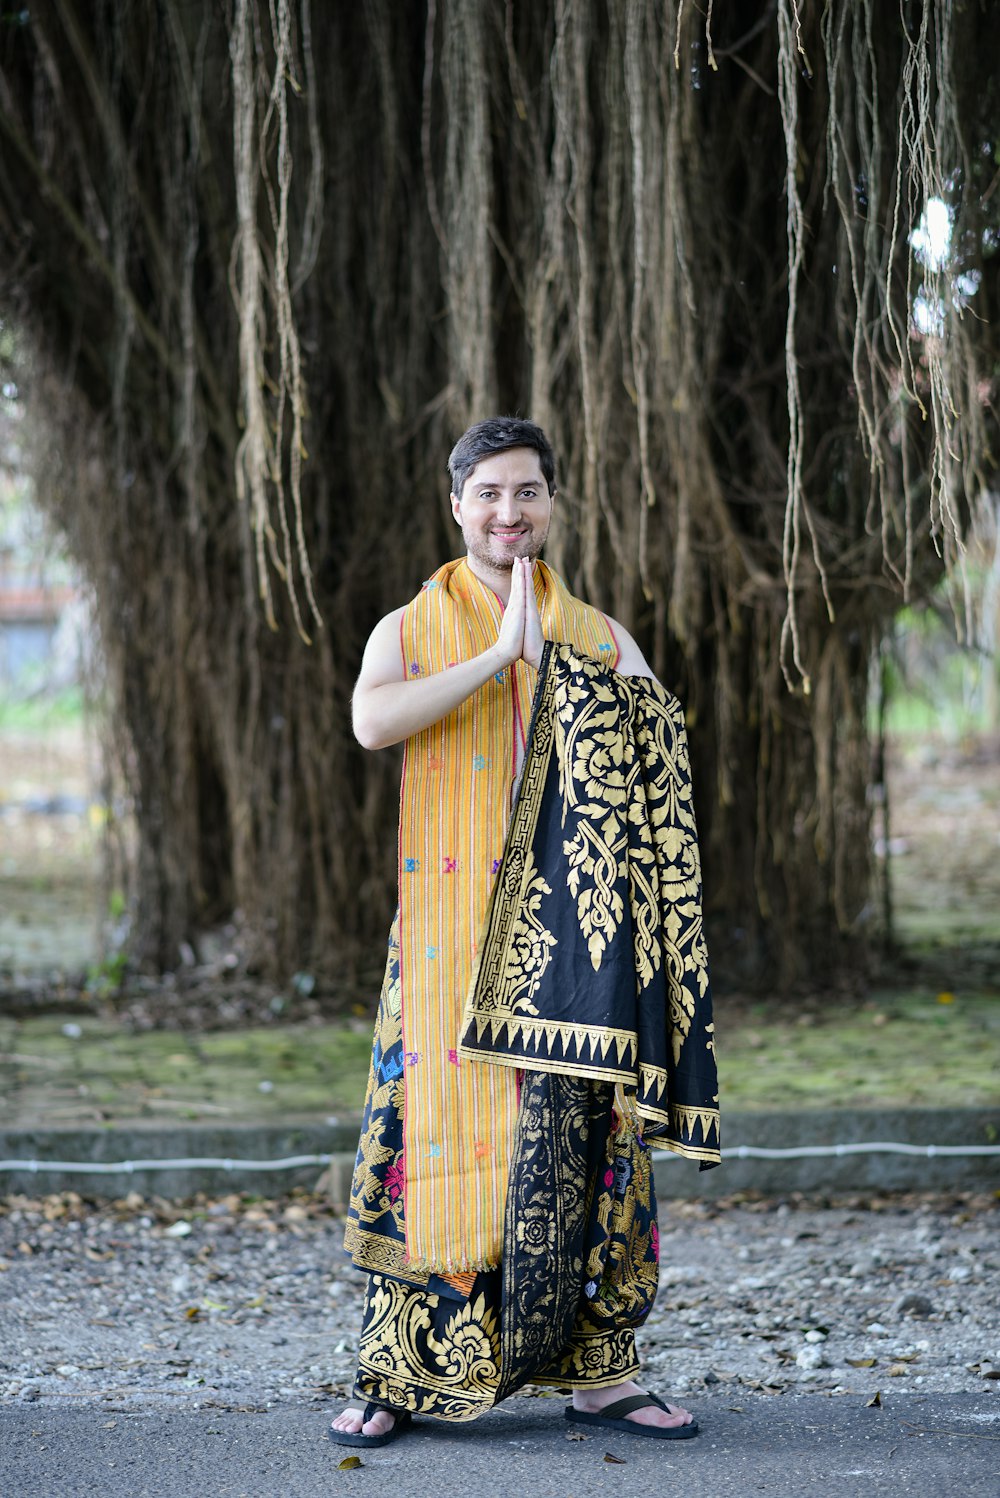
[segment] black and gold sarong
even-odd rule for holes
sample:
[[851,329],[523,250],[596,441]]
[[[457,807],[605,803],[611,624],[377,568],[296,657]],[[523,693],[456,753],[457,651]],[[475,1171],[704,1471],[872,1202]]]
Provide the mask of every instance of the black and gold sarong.
[[510,1065],[522,1072],[499,1265],[476,1273],[452,1274],[415,1266],[407,1256],[403,1140],[406,1064],[400,1011],[398,925],[392,931],[344,1245],[356,1264],[370,1273],[359,1351],[358,1393],[399,1408],[452,1420],[472,1419],[527,1382],[611,1387],[638,1372],[633,1333],[652,1307],[659,1269],[656,1209],[646,1134],[708,1166],[718,1161],[718,1103],[708,977],[701,930],[700,879],[683,722],[679,705],[654,681],[622,677],[564,646],[549,643],[539,673],[523,776],[488,914],[461,1039],[442,1037],[462,1065]]
[[500,1266],[474,1274],[446,1276],[413,1269],[406,1259],[403,1167],[404,1058],[399,1010],[399,953],[394,923],[376,1026],[371,1071],[344,1245],[358,1267],[369,1271],[358,1362],[357,1393],[400,1408],[455,1421],[474,1419],[526,1382],[611,1386],[635,1376],[638,1369],[633,1332],[653,1306],[658,1274],[658,1235],[650,1159],[627,1104],[616,1108],[613,1087],[542,1073],[527,1074],[522,1081]]

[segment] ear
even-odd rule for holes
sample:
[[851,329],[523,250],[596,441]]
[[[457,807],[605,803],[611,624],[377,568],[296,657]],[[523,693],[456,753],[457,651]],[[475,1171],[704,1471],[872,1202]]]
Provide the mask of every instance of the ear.
[[453,518],[454,518],[457,524],[461,525],[460,499],[452,491],[449,496]]

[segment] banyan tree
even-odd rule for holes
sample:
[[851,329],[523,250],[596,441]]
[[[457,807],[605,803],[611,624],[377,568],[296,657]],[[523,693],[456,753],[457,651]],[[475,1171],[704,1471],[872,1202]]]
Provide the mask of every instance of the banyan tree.
[[559,456],[559,498],[548,558],[580,593],[624,619],[688,712],[715,960],[767,983],[828,976],[859,950],[870,927],[870,678],[879,643],[902,599],[920,599],[954,565],[995,481],[1000,123],[997,10],[986,0],[412,0],[35,0],[0,17],[0,304],[24,351],[19,377],[36,429],[38,493],[91,583],[106,669],[112,740],[137,831],[130,889],[133,958],[171,969],[181,944],[239,910],[257,963],[276,974],[308,966],[327,974],[383,935],[393,898],[396,759],[362,752],[349,734],[349,696],[368,629],[457,547],[447,505],[446,452],[467,421],[502,410],[530,415],[550,432]]

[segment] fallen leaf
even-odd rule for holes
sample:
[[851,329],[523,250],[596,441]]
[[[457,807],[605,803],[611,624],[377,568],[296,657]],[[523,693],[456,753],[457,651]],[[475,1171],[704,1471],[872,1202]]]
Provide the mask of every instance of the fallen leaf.
[[888,1367],[887,1374],[891,1377],[896,1377],[905,1376],[909,1371],[906,1365],[900,1362],[895,1362]]
[[953,992],[945,991],[937,994],[937,1003],[943,1005],[949,1005],[955,1003],[955,995]]
[[103,1423],[103,1429],[110,1430],[117,1428],[117,1421],[113,1419]]
[[880,1392],[876,1391],[870,1400],[866,1402],[866,1407],[869,1408],[873,1407],[882,1408]]
[[572,1430],[565,1433],[565,1439],[576,1442],[589,1440],[590,1438],[586,1433],[579,1431]]
[[867,1358],[853,1359],[848,1358],[846,1361],[850,1366],[858,1368],[870,1368],[877,1365],[877,1359],[872,1356]]
[[364,1465],[361,1459],[357,1456],[350,1456],[345,1458],[338,1463],[338,1470],[348,1470],[362,1467]]
[[626,1460],[618,1457],[611,1453],[605,1453],[604,1460],[605,1463],[616,1464],[626,1464]]
[[186,1309],[184,1313],[186,1319],[190,1321],[198,1320],[200,1316],[200,1308],[196,1306],[191,1306]]

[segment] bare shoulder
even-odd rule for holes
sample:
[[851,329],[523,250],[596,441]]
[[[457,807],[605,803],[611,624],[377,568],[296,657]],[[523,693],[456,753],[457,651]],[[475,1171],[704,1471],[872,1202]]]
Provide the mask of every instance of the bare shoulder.
[[383,617],[373,629],[365,648],[357,686],[362,689],[404,680],[404,675],[400,633],[400,627],[405,609],[405,605]]
[[619,674],[631,676],[653,678],[654,674],[631,634],[616,620],[608,616],[608,621],[612,628],[619,648],[619,659],[615,668]]

